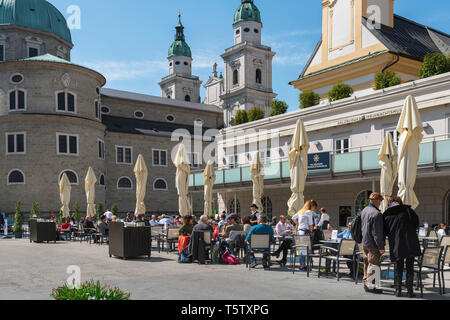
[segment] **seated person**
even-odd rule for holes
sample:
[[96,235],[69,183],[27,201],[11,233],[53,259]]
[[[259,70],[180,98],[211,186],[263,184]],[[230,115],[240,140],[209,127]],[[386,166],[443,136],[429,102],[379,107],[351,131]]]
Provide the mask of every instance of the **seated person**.
[[159,221],[157,219],[155,215],[152,215],[152,217],[150,221],[150,225],[152,226],[156,226],[159,225]]
[[159,222],[159,224],[166,225],[166,224],[169,225],[173,224],[173,222],[170,218],[169,216],[165,215],[164,215],[162,219]]
[[280,216],[280,221],[276,226],[275,230],[276,234],[282,237],[283,237],[283,241],[280,246],[278,250],[273,253],[272,252],[272,256],[276,256],[277,258],[279,257],[281,252],[283,252],[283,256],[281,261],[277,261],[280,265],[281,266],[285,266],[287,262],[287,258],[288,250],[292,247],[293,241],[292,239],[286,237],[290,235],[295,234],[295,228],[287,221],[285,216],[281,215],[283,216]]
[[97,225],[100,232],[104,237],[108,237],[109,235],[109,227],[107,223],[106,224],[107,218],[105,215],[103,215],[100,217],[100,221],[98,221]]
[[[348,227],[349,228],[345,230],[338,234],[338,239],[348,239],[352,240],[351,228],[352,222],[349,222]],[[349,277],[353,278],[354,274],[354,265],[353,261],[347,261],[347,266],[350,270]],[[350,256],[345,256],[343,257],[351,259],[354,257]]]
[[190,236],[192,235],[193,227],[192,223],[193,221],[193,217],[191,216],[184,216],[183,219],[184,224],[183,225],[180,229],[179,231],[179,235],[182,236]]
[[133,222],[133,218],[130,212],[127,212],[126,215],[125,222]]
[[447,235],[446,230],[447,228],[445,224],[440,224],[439,227],[439,231],[438,229],[437,233],[439,240],[440,241],[442,237]]
[[117,216],[113,215],[111,219],[111,222],[114,222],[112,223],[117,222],[118,218],[117,220]]
[[219,230],[222,231],[223,227],[226,222],[226,216],[227,216],[225,212],[225,210],[220,216],[220,220],[218,224]]
[[226,239],[229,237],[231,231],[243,231],[243,226],[237,223],[238,217],[236,214],[229,215],[228,222],[224,224],[224,227],[222,232],[222,236],[225,240]]
[[209,217],[203,214],[200,218],[200,223],[199,223],[193,227],[191,240],[189,244],[189,251],[192,256],[193,261],[197,260],[200,264],[204,264],[206,259],[209,255],[208,251],[205,247],[204,241],[200,241],[203,236],[200,232],[210,232],[212,237],[214,232],[213,228],[209,223]]
[[139,214],[137,218],[137,221],[135,222],[143,222],[146,227],[149,226],[150,226],[150,222],[145,218],[145,214]]
[[56,216],[52,216],[50,220],[56,224],[56,240],[59,241],[61,240],[60,226],[58,224]]
[[[257,266],[256,260],[254,254],[251,249],[250,243],[252,234],[270,234],[270,243],[275,243],[273,228],[267,224],[267,216],[260,216],[258,219],[258,224],[252,228],[247,236],[246,241],[248,244],[249,253],[251,262],[251,269]],[[263,265],[265,268],[269,267],[270,249],[263,253]]]

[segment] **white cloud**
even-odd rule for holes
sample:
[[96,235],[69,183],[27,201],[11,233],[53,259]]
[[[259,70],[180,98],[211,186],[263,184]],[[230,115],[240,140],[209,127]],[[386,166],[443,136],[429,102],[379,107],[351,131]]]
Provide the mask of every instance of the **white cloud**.
[[156,75],[162,76],[162,72],[167,71],[167,62],[165,61],[152,60],[146,61],[119,61],[108,60],[104,61],[88,61],[80,62],[79,64],[97,71],[104,75],[108,81],[123,80],[134,80],[142,78],[147,78]]
[[300,66],[304,66],[309,58],[310,57],[310,53],[302,52],[304,53],[298,53],[290,55],[276,55],[273,60],[273,63],[277,65],[283,65]]

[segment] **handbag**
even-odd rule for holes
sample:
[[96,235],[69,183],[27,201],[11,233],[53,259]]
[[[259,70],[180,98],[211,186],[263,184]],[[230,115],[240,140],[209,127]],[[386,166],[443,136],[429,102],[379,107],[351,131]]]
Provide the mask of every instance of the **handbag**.
[[178,241],[178,253],[179,253],[189,245],[190,237],[188,236],[179,236]]
[[238,265],[240,264],[238,260],[234,255],[230,254],[229,250],[228,250],[223,254],[222,258],[225,264],[230,265]]

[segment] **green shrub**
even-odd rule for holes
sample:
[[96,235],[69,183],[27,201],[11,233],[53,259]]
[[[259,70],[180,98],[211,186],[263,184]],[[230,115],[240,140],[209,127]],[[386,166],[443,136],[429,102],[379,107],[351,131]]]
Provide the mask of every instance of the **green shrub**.
[[82,284],[79,289],[75,288],[71,289],[66,285],[56,288],[52,289],[51,297],[56,300],[130,300],[130,293],[125,292],[116,287],[114,288],[110,288],[107,286],[102,286],[98,280],[95,284],[93,280]]
[[73,211],[73,215],[72,215],[75,220],[75,221],[79,222],[81,219],[82,214],[81,213],[81,209],[80,205],[78,201],[76,201],[73,207],[74,213]]
[[96,207],[97,219],[98,220],[100,220],[100,218],[103,214],[104,212],[104,208],[102,203],[98,203]]
[[22,232],[23,220],[22,214],[21,211],[21,202],[20,200],[16,202],[15,209],[15,215],[14,219],[13,232],[18,233]]
[[243,124],[249,122],[248,118],[248,114],[247,114],[246,110],[238,110],[234,118],[234,125],[238,125]]
[[248,118],[249,122],[250,122],[262,119],[265,117],[265,111],[258,107],[252,107],[248,112]]
[[399,85],[401,83],[401,79],[400,78],[396,73],[392,71],[387,70],[384,72],[380,72],[376,73],[375,78],[375,90],[379,90],[393,86]]
[[354,92],[351,86],[348,85],[342,82],[337,82],[333,87],[328,93],[328,98],[330,102],[336,101],[339,100],[350,97],[353,93]]
[[63,210],[60,210],[58,218],[58,224],[61,225],[66,221],[63,220],[65,220],[63,216]]
[[286,102],[285,101],[277,100],[273,100],[271,104],[271,111],[270,116],[274,116],[283,114],[287,112],[288,108],[288,106]]
[[450,71],[450,57],[446,56],[443,54],[434,53],[430,53],[425,56],[424,61],[419,71],[419,75],[420,79],[426,78],[448,72]]
[[34,218],[39,219],[41,218],[41,215],[39,207],[37,203],[33,201],[32,206],[30,213],[30,218]]
[[312,91],[304,91],[306,92],[302,92],[299,96],[300,108],[303,109],[313,106],[318,105],[320,102],[320,95]]
[[111,212],[112,212],[114,216],[118,216],[118,208],[117,204],[113,204],[111,207]]

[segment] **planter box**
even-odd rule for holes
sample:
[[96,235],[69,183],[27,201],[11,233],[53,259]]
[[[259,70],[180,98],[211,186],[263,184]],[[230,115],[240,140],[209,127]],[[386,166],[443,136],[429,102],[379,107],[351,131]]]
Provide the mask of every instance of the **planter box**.
[[109,223],[109,253],[110,257],[115,256],[120,257],[124,259],[143,256],[151,257],[151,227],[124,227],[123,223]]
[[44,241],[48,242],[52,241],[56,243],[56,224],[53,222],[37,222],[37,220],[30,220],[29,223],[30,238],[30,242],[44,242]]

